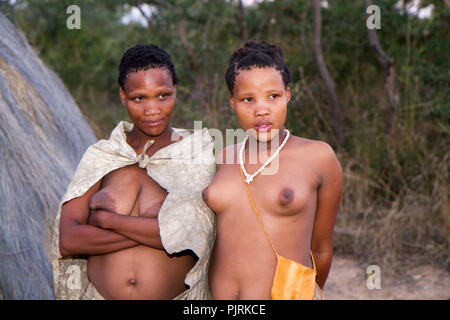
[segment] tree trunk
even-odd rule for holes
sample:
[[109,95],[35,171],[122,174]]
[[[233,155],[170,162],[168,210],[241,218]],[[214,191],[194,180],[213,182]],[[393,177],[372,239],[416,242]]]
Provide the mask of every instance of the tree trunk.
[[198,64],[195,57],[193,48],[189,42],[187,35],[185,19],[182,15],[180,18],[178,25],[180,38],[184,49],[187,56],[190,68],[193,75],[195,88],[193,93],[192,98],[200,103],[203,107],[207,115],[207,119],[209,120],[208,126],[213,126],[217,128],[218,124],[214,115],[214,114],[205,98],[203,93],[204,91],[203,83]]
[[333,131],[339,144],[344,144],[344,139],[340,128],[341,120],[342,109],[338,99],[335,87],[335,84],[325,64],[322,50],[321,37],[321,25],[320,0],[312,0],[313,8],[313,40],[315,60],[321,76],[324,82],[329,102],[331,107],[333,120]]
[[[393,61],[382,49],[375,31],[375,29],[368,28],[368,35],[370,46],[374,53],[378,62],[382,67],[384,71],[384,87],[386,95],[387,101],[387,106],[385,109],[385,119],[386,123],[385,130],[386,134],[390,134],[392,130],[394,123],[394,118],[398,97],[396,86],[396,72],[394,66]],[[367,16],[367,8],[372,5],[372,0],[365,0],[365,6]]]
[[245,43],[246,40],[248,40],[248,30],[246,20],[245,10],[243,5],[242,0],[239,0],[239,17],[241,28],[241,35],[242,39]]

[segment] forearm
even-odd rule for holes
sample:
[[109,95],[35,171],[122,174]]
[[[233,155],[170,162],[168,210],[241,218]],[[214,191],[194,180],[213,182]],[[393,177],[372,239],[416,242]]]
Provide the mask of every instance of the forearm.
[[75,224],[60,232],[60,251],[62,256],[81,255],[98,255],[110,253],[136,246],[138,243],[124,236],[109,230],[105,230],[97,227],[85,224]]
[[160,239],[158,222],[157,218],[153,218],[129,216],[112,213],[108,218],[104,225],[105,228],[111,230],[120,234],[141,244],[157,249],[164,250],[164,248]]
[[312,250],[313,254],[315,260],[317,273],[316,277],[316,281],[319,286],[319,287],[323,289],[323,287],[326,281],[331,267],[332,255],[333,254],[332,250],[328,251],[316,251]]

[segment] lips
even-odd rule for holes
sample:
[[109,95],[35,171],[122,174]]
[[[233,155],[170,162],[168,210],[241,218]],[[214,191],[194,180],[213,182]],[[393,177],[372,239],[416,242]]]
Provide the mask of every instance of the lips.
[[264,120],[259,122],[256,125],[256,129],[259,131],[267,131],[271,129],[272,125],[272,123],[270,121]]
[[151,127],[155,127],[160,125],[161,123],[162,125],[163,119],[156,119],[154,120],[150,120],[144,121],[144,124]]

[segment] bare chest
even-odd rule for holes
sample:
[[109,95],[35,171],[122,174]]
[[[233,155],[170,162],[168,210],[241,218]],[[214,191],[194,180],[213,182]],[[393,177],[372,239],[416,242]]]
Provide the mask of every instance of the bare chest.
[[152,179],[148,176],[146,170],[141,168],[136,164],[118,169],[111,172],[103,178],[102,184],[100,190],[91,197],[90,204],[90,209],[101,209],[111,211],[120,214],[138,216],[156,217],[165,199],[167,192],[162,188]]
[[[277,172],[273,173],[263,171],[247,186],[258,210],[277,216],[290,216],[307,212],[314,212],[316,207],[317,198],[318,178],[313,171],[306,169],[298,168],[294,171],[280,166]],[[250,203],[243,179],[240,173],[240,165],[227,165],[222,166],[213,182],[208,188],[207,202],[215,212],[219,214],[225,211],[235,211],[250,207]],[[257,171],[257,166],[247,166],[247,171],[250,173]]]

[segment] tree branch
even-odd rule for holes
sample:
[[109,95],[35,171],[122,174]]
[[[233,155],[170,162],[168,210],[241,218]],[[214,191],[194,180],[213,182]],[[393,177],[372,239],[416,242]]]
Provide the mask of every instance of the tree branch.
[[263,30],[265,26],[272,16],[272,12],[271,10],[267,10],[263,18],[260,22],[257,28],[257,30],[254,37],[255,39],[259,39],[261,36]]
[[343,136],[341,132],[340,126],[342,109],[340,104],[338,98],[335,87],[335,84],[326,66],[324,59],[322,50],[321,35],[321,20],[320,5],[319,0],[312,0],[313,8],[313,41],[314,53],[316,62],[319,72],[321,76],[324,81],[325,87],[329,100],[332,109],[333,123],[333,130],[339,143],[343,144]]
[[[395,110],[398,98],[396,90],[396,72],[394,66],[393,61],[382,49],[377,36],[375,29],[368,28],[368,35],[370,46],[375,55],[378,62],[382,67],[384,71],[384,86],[388,104],[388,106],[385,111],[385,115],[386,125],[385,132],[390,135],[394,122],[394,118]],[[368,17],[367,8],[372,5],[372,0],[365,0],[365,4],[366,14]]]
[[178,26],[180,38],[182,43],[182,45],[186,53],[188,60],[190,68],[192,71],[196,71],[198,68],[198,66],[195,60],[193,49],[188,40],[186,30],[185,18],[182,15],[179,20]]
[[248,39],[248,32],[246,20],[245,10],[243,5],[242,0],[240,0],[238,1],[239,7],[239,13],[238,20],[240,20],[241,30],[241,36],[243,41],[249,40]]

